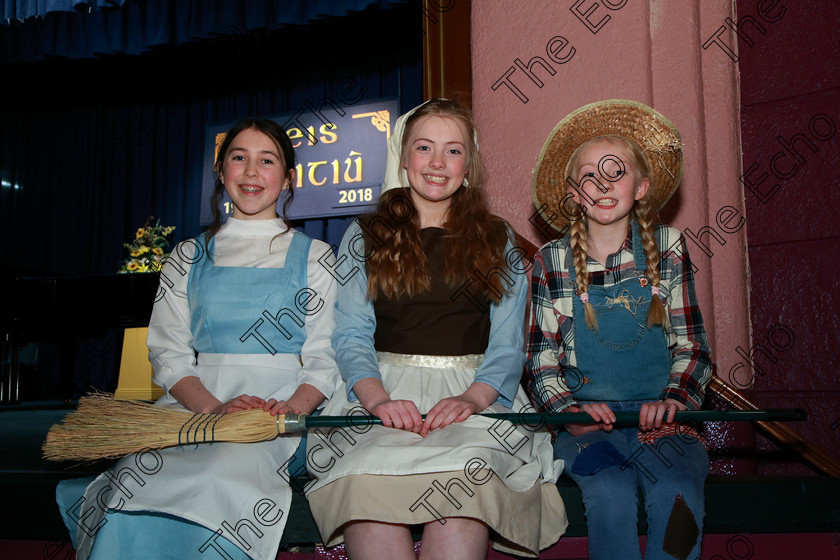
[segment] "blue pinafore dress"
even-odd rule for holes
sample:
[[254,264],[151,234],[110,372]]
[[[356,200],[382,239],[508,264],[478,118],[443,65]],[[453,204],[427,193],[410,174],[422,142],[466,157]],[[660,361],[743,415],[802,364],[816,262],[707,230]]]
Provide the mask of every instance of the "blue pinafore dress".
[[[56,491],[62,516],[72,535],[79,559],[148,558],[189,558],[204,557],[274,559],[288,516],[292,496],[286,465],[300,443],[300,436],[288,435],[265,442],[245,444],[225,443],[180,446],[129,455],[89,484],[90,479],[64,481]],[[311,239],[295,231],[283,268],[224,267],[215,265],[212,258],[200,258],[190,267],[188,289],[191,329],[197,354],[197,373],[203,385],[222,403],[241,394],[288,400],[298,386],[301,372],[300,351],[305,338],[304,316],[295,310],[295,295],[307,286],[307,262]],[[174,398],[166,394],[155,405],[182,408]],[[215,238],[210,240],[207,254],[213,255]]]

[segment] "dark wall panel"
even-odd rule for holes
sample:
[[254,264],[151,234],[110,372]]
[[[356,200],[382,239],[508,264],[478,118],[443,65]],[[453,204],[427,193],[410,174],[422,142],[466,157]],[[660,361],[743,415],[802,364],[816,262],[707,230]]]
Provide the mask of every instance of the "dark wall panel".
[[[800,406],[809,410],[810,422],[796,425],[795,429],[836,457],[840,457],[840,384],[837,377],[837,342],[840,329],[840,219],[840,193],[837,176],[840,162],[840,135],[836,130],[840,117],[840,44],[835,37],[840,22],[840,3],[828,0],[777,3],[762,19],[758,6],[769,7],[771,3],[748,0],[737,0],[738,22],[744,36],[739,41],[741,84],[743,157],[747,219],[753,348],[747,351],[758,379],[747,395],[766,408]],[[816,472],[795,459],[795,454],[781,451],[759,436],[759,449],[768,460],[759,463],[759,471],[769,474],[804,474]]]

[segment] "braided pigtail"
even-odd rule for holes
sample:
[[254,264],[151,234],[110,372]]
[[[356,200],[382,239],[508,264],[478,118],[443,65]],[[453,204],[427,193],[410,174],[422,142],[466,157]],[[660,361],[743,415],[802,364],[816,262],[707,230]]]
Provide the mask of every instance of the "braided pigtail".
[[573,253],[573,260],[575,268],[576,282],[578,295],[584,303],[586,324],[590,330],[597,330],[597,320],[594,308],[588,300],[588,274],[586,262],[587,252],[587,228],[585,219],[579,219],[572,222],[570,234],[570,243]]
[[667,312],[659,295],[660,287],[660,253],[655,237],[655,228],[649,203],[645,198],[636,202],[633,211],[640,227],[640,233],[646,258],[647,276],[652,288],[652,297],[648,312],[648,327],[659,325],[666,329],[669,325]]

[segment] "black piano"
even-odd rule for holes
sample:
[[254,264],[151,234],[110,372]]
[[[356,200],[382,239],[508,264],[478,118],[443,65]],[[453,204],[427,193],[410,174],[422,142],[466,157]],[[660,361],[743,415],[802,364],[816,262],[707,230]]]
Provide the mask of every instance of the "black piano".
[[0,279],[4,303],[0,321],[0,341],[2,345],[2,369],[0,373],[0,404],[17,403],[20,399],[20,373],[19,352],[26,344],[34,342],[48,342],[58,347],[61,376],[61,394],[66,401],[71,398],[76,345],[78,341],[108,330],[148,326],[160,276],[153,273],[135,273],[99,276],[69,277],[21,277]]

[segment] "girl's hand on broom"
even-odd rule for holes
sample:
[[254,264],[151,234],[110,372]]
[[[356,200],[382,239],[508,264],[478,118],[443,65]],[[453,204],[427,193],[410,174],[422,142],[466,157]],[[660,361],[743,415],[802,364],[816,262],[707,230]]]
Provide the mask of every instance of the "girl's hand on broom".
[[666,399],[663,401],[656,401],[644,403],[640,409],[639,420],[639,428],[642,432],[660,428],[663,423],[673,423],[676,410],[687,410],[685,405],[673,399]]
[[478,404],[461,395],[457,397],[452,397],[446,398],[437,403],[427,414],[421,430],[420,435],[424,437],[432,430],[441,429],[453,423],[462,422],[478,410],[484,410],[478,408]]
[[353,388],[363,407],[381,420],[383,426],[414,432],[419,432],[423,424],[423,419],[414,402],[409,400],[392,400],[389,394],[385,389],[380,379],[368,377],[357,381]]
[[577,436],[585,433],[602,430],[610,432],[613,428],[613,424],[616,420],[614,412],[604,403],[586,403],[581,407],[575,406],[571,406],[566,410],[569,412],[587,412],[598,424],[566,424],[564,428],[573,436]]
[[300,411],[296,410],[285,401],[283,400],[277,400],[271,397],[262,407],[265,411],[270,413],[273,417],[279,414],[296,413],[300,413]]
[[463,422],[471,415],[486,409],[498,398],[499,392],[488,384],[481,382],[473,382],[461,395],[442,399],[427,413],[420,435],[424,437],[432,430],[441,429],[453,423]]
[[381,419],[383,426],[395,428],[418,433],[423,425],[423,419],[414,402],[407,400],[391,400],[390,397],[387,401],[377,404],[371,408],[370,412]]
[[242,394],[224,403],[222,403],[213,410],[214,413],[228,413],[257,408],[262,408],[266,403],[266,401],[258,397]]

